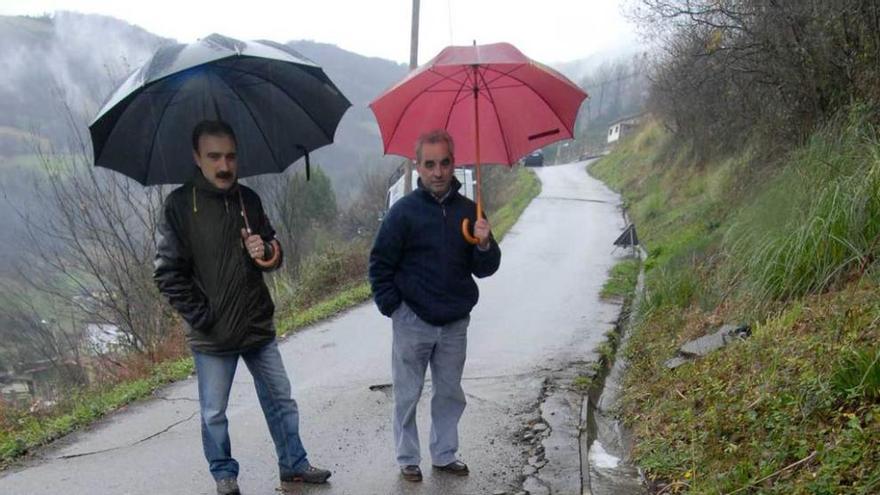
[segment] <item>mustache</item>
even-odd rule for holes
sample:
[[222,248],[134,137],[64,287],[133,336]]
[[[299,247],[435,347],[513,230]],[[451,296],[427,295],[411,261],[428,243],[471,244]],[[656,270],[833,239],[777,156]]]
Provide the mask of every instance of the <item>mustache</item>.
[[234,177],[233,176],[232,172],[228,171],[220,171],[215,174],[216,178],[221,179],[231,179]]

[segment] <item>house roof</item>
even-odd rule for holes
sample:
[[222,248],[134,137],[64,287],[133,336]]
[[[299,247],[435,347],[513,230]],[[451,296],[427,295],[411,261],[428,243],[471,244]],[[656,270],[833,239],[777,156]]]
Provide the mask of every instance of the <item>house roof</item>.
[[642,113],[633,114],[620,118],[610,123],[609,127],[632,120],[635,120],[644,116],[647,115],[647,112],[640,112]]

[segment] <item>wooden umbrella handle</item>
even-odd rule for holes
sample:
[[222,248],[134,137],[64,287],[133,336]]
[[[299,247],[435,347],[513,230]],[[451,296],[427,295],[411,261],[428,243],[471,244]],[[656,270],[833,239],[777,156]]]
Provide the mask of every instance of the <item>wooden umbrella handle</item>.
[[[277,263],[281,254],[281,247],[277,239],[272,239],[270,243],[273,253],[272,257],[269,260],[265,260],[252,258],[253,262],[261,268],[266,269],[273,268]],[[240,187],[238,192],[241,214],[245,225],[245,229],[248,235],[252,235],[252,232],[246,212]]]
[[277,263],[280,257],[281,253],[281,249],[280,244],[276,239],[272,239],[269,244],[271,245],[273,253],[271,258],[267,260],[259,259],[252,259],[259,267],[266,269],[273,268]]
[[[474,245],[478,245],[480,240],[471,234],[470,219],[466,218],[462,220],[461,228],[463,237],[469,244]],[[478,197],[476,218],[478,219],[482,217],[482,208],[480,199]]]
[[462,236],[464,237],[465,241],[472,245],[476,245],[480,242],[476,237],[470,234],[470,219],[465,218],[462,222],[461,228],[462,232]]

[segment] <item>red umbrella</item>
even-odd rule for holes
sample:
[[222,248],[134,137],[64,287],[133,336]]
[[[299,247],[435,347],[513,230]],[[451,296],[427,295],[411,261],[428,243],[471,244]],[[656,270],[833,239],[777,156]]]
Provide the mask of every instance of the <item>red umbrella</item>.
[[[432,60],[416,69],[370,104],[379,124],[386,154],[396,154],[415,159],[414,143],[422,133],[435,129],[446,129],[455,141],[455,160],[457,165],[475,165],[477,176],[477,219],[482,215],[480,184],[480,163],[487,163],[511,165],[524,155],[556,141],[572,138],[575,120],[581,103],[587,96],[579,87],[558,72],[525,56],[509,43],[497,43],[488,45],[454,46],[445,48]],[[475,244],[466,219],[463,225],[463,236]]]

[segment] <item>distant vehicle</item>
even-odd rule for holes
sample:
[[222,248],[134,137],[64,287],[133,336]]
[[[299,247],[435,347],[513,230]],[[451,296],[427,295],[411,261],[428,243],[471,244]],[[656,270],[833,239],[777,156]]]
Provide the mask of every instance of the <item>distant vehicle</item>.
[[544,156],[543,158],[543,153],[541,150],[537,150],[528,155],[524,161],[524,165],[528,167],[538,167],[543,166]]
[[[455,168],[454,172],[455,176],[462,185],[459,192],[470,199],[474,200],[474,187],[473,170],[465,168]],[[390,209],[395,202],[404,196],[404,181],[405,177],[403,175],[389,188],[387,193],[386,208]],[[412,186],[414,190],[417,186],[418,174],[414,169],[412,172]]]

